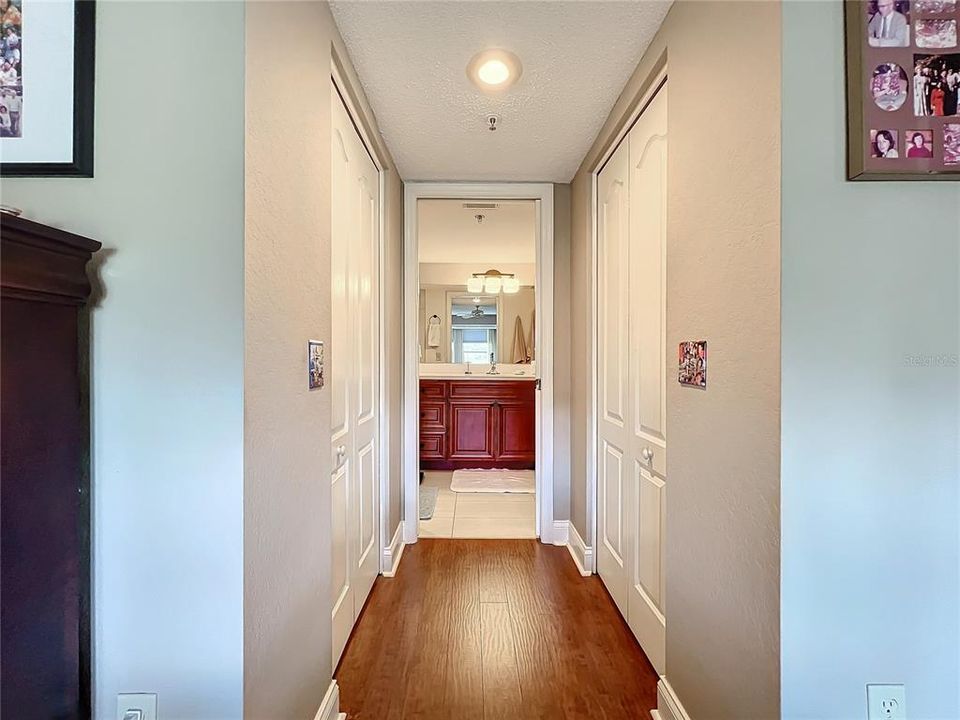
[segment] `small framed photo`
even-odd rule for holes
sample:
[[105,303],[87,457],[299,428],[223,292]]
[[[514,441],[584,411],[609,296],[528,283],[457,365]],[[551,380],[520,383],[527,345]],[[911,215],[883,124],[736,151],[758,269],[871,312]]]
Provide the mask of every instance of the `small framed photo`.
[[308,386],[310,390],[321,389],[324,385],[324,342],[315,340],[308,340]]
[[92,177],[94,170],[94,84],[95,0],[0,0],[0,172],[1,176],[61,176]]
[[898,139],[898,131],[895,129],[871,129],[870,133],[871,157],[878,158],[899,158]]
[[906,155],[909,158],[933,158],[933,134],[932,130],[926,129],[908,129],[905,137]]
[[698,341],[687,341],[679,343],[679,351],[678,355],[679,367],[678,381],[682,385],[701,388],[706,388],[707,372],[707,341],[702,340]]

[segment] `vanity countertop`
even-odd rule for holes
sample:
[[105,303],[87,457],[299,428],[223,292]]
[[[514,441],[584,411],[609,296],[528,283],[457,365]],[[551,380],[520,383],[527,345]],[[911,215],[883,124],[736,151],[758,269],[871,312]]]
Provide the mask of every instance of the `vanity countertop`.
[[520,374],[503,372],[495,375],[487,374],[484,370],[479,372],[475,371],[469,375],[462,373],[457,374],[451,373],[420,374],[419,378],[422,380],[444,380],[495,381],[532,381],[536,380],[536,376],[530,373]]
[[537,373],[535,364],[497,364],[498,375],[488,375],[489,364],[470,364],[471,374],[466,374],[466,364],[436,363],[421,363],[419,367],[419,378],[425,380],[485,380],[498,381],[511,380],[515,381],[536,380]]

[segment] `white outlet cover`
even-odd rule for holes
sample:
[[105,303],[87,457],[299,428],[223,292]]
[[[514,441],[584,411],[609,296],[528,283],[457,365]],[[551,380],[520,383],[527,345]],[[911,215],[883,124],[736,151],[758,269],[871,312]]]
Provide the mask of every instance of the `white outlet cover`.
[[141,716],[136,720],[157,720],[157,695],[146,693],[124,693],[117,696],[117,720],[125,720],[128,712],[138,710],[142,711]]
[[904,684],[876,684],[867,684],[868,720],[906,720],[905,689]]

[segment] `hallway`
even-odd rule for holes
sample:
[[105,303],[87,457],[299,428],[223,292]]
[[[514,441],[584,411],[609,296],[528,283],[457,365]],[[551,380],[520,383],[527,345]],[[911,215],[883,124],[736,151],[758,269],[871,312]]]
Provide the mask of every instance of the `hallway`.
[[396,720],[408,718],[471,720],[600,717],[615,720],[644,717],[656,706],[656,675],[596,576],[581,578],[566,548],[543,545],[534,540],[424,540],[407,548],[395,579],[378,579],[337,670],[341,710],[351,720]]

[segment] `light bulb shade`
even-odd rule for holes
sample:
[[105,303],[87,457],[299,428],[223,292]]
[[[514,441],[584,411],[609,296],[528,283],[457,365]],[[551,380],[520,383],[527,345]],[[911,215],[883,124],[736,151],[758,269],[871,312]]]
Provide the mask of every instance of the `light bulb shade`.
[[485,292],[491,294],[498,294],[501,289],[501,278],[497,277],[487,276],[484,280],[484,284]]
[[519,280],[514,277],[504,277],[502,281],[502,289],[505,294],[513,294],[518,293],[520,286]]
[[484,279],[481,277],[470,277],[467,282],[467,292],[472,293],[482,293],[484,288]]

